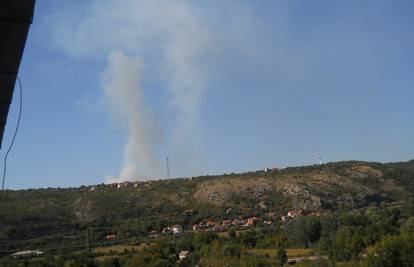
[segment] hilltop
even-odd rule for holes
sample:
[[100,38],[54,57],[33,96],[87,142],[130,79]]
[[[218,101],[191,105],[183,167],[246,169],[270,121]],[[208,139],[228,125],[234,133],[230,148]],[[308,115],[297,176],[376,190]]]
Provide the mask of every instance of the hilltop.
[[[375,205],[394,205],[400,203],[412,203],[414,184],[414,161],[394,163],[377,163],[354,161],[341,162],[319,165],[222,175],[104,185],[106,184],[59,189],[53,188],[6,191],[0,205],[0,250],[7,251],[48,246],[54,242],[70,246],[77,244],[85,229],[93,227],[96,234],[96,241],[102,240],[106,233],[116,232],[124,238],[147,237],[151,230],[161,231],[164,227],[174,224],[180,224],[186,229],[204,220],[219,220],[260,216],[272,212],[277,218],[291,210],[334,212],[338,210],[350,210]],[[225,213],[231,207],[231,214]]]

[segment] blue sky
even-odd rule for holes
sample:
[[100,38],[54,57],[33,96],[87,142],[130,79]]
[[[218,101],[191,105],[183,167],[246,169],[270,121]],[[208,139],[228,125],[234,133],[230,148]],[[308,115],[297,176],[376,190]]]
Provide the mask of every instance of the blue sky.
[[[59,1],[43,0],[38,2],[20,71],[24,89],[24,110],[21,128],[9,161],[6,188],[62,187],[101,183],[109,175],[115,180],[123,175],[127,166],[134,166],[133,179],[165,178],[164,159],[170,156],[172,176],[187,176],[259,169],[268,166],[285,166],[315,164],[317,148],[321,148],[323,161],[355,160],[378,161],[404,161],[414,158],[414,105],[414,74],[413,1],[225,1],[96,1]],[[15,122],[17,108],[15,100],[9,118],[3,146],[8,145]],[[125,85],[122,76],[129,72],[133,80]]]

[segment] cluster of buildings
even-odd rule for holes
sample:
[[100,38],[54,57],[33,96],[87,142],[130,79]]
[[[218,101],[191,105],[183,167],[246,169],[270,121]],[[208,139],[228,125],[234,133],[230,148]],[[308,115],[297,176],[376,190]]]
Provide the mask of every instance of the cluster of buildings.
[[[216,222],[212,220],[205,220],[197,224],[192,225],[191,230],[195,232],[210,231],[219,232],[223,232],[229,229],[230,227],[238,229],[246,228],[254,226],[259,224],[266,225],[270,225],[274,224],[274,220],[278,217],[275,212],[269,212],[265,214],[263,219],[259,217],[255,216],[244,219],[237,218],[232,220],[225,219],[220,222]],[[280,216],[280,220],[282,223],[290,219],[301,216],[321,216],[321,211],[311,211],[307,212],[302,210],[291,210],[284,215]],[[175,225],[163,228],[160,233],[154,230],[152,230],[149,234],[150,237],[155,238],[159,236],[159,234],[167,234],[178,235],[184,232],[182,226],[177,224]],[[195,212],[190,209],[183,211],[184,214],[192,214]],[[226,214],[231,213],[232,209],[230,208],[226,210]]]
[[270,172],[276,172],[280,170],[276,167],[268,168],[267,166],[265,169],[264,167],[264,172],[267,172],[265,173]]
[[288,211],[286,215],[282,215],[281,217],[281,221],[284,222],[290,219],[292,219],[296,217],[305,216],[317,216],[317,217],[321,216],[321,211],[312,211],[294,210],[290,210],[292,211]]
[[119,183],[113,183],[108,185],[114,188],[119,188],[117,189],[124,187],[137,187],[143,182],[123,182]]
[[[142,187],[147,188],[151,186],[152,182],[153,181],[148,181],[146,182],[128,182],[112,183],[107,185],[111,187],[111,188],[120,189],[120,188],[135,187],[133,188]],[[95,191],[99,189],[101,187],[106,185],[102,184],[99,184],[101,185],[93,185],[89,187],[89,191]]]
[[[193,225],[191,230],[195,232],[208,231],[223,232],[229,229],[227,228],[233,227],[240,228],[253,226],[263,221],[258,217],[252,217],[245,219],[223,220],[222,222],[206,221]],[[161,234],[169,234],[178,235],[184,232],[182,226],[177,224],[177,225],[170,226],[162,229]],[[152,229],[149,234],[150,237],[154,238],[158,237],[160,233]],[[266,220],[262,223],[269,225],[274,222],[270,220]]]
[[[195,232],[209,231],[218,232],[223,232],[231,228],[241,229],[250,227],[255,226],[259,224],[266,225],[270,225],[274,224],[274,220],[270,219],[272,218],[276,219],[277,217],[275,212],[267,212],[264,217],[265,219],[255,216],[244,219],[237,218],[232,220],[225,219],[220,222],[215,222],[211,220],[206,220],[192,226],[191,230]],[[290,210],[284,215],[280,216],[280,220],[282,223],[300,216],[321,216],[321,211],[312,211],[294,210]],[[153,238],[157,238],[160,234],[169,235],[179,235],[183,233],[183,228],[181,225],[178,224],[163,228],[160,232],[153,230],[149,232],[149,237]],[[116,240],[117,238],[116,234],[109,234],[106,236],[106,240],[111,241]],[[192,214],[195,212],[190,209],[184,211],[185,214]],[[231,210],[231,207],[226,211],[227,215]]]
[[[216,222],[212,220],[204,220],[197,224],[192,225],[190,231],[199,232],[205,231],[220,232],[225,232],[230,228],[241,229],[250,227],[255,226],[259,224],[264,225],[272,225],[278,217],[276,212],[268,212],[262,218],[257,216],[250,217],[245,219],[237,218],[231,220],[227,219],[223,220],[220,222]],[[312,211],[294,210],[290,210],[284,215],[280,216],[280,221],[283,223],[294,218],[302,216],[321,216],[321,211]],[[176,224],[164,228],[160,231],[153,230],[149,232],[149,237],[153,238],[157,238],[160,234],[167,235],[179,235],[183,233],[183,228],[180,224]],[[117,238],[116,234],[109,234],[106,236],[106,240],[111,241],[116,240]],[[196,213],[191,209],[187,209],[182,213],[190,215]],[[226,209],[226,214],[232,213],[232,208]]]
[[229,228],[231,227],[238,228],[245,228],[257,225],[257,224],[262,223],[266,225],[270,225],[273,224],[273,220],[263,220],[259,217],[254,216],[249,218],[243,219],[223,220],[222,222],[218,222],[218,223],[212,221],[202,222],[198,224],[193,225],[192,228],[193,231],[210,231],[221,232],[225,231]]
[[178,235],[182,233],[183,231],[183,230],[182,226],[177,224],[178,225],[175,225],[162,229],[162,233],[165,234],[171,234]]
[[149,233],[149,237],[154,238],[158,237],[161,234],[178,235],[182,233],[183,233],[183,229],[181,225],[176,224],[176,225],[171,226],[163,228],[161,231],[162,232],[159,232],[155,230],[150,231]]

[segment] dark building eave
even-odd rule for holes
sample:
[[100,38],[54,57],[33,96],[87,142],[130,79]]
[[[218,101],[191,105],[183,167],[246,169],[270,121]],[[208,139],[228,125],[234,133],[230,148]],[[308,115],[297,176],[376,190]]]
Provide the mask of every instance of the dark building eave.
[[12,101],[14,88],[28,33],[33,17],[35,4],[35,0],[1,0],[0,3],[0,83],[0,148],[2,143],[5,128],[10,105]]

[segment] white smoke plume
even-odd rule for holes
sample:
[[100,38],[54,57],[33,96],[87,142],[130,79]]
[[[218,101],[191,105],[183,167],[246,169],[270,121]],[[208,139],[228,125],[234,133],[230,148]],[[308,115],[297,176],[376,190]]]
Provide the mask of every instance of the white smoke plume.
[[[194,2],[177,0],[166,1],[160,0],[139,1],[135,0],[121,0],[117,1],[99,0],[88,5],[83,14],[77,8],[75,12],[68,10],[54,16],[49,23],[53,24],[52,41],[54,46],[75,58],[94,60],[96,62],[101,62],[108,58],[108,65],[104,72],[101,87],[112,104],[112,108],[123,123],[127,125],[129,135],[125,150],[123,166],[119,179],[124,180],[148,178],[161,178],[160,163],[156,158],[153,136],[156,127],[151,123],[149,108],[143,97],[143,92],[150,89],[138,87],[140,71],[138,59],[145,63],[149,73],[161,81],[164,92],[169,98],[166,104],[169,118],[173,121],[173,128],[166,141],[165,154],[171,157],[177,171],[173,175],[191,175],[200,174],[201,153],[197,150],[197,132],[199,121],[199,112],[202,96],[209,71],[206,62],[211,54],[221,46],[220,42],[229,42],[227,36],[217,36],[216,24],[209,14],[204,13],[203,6]],[[246,25],[237,20],[237,26],[233,29],[237,34]],[[236,44],[231,43],[232,50]],[[114,177],[107,180],[116,181]],[[218,18],[219,22],[224,18]]]
[[125,146],[124,151],[123,168],[118,178],[112,177],[107,177],[107,182],[147,179],[153,177],[159,177],[161,168],[159,162],[154,154],[154,148],[159,136],[159,129],[156,124],[148,107],[146,106],[142,90],[139,84],[140,66],[140,62],[136,59],[129,57],[124,53],[120,51],[115,51],[108,56],[108,64],[103,74],[101,81],[101,87],[105,95],[108,100],[112,111],[126,127],[128,132],[128,140]]

